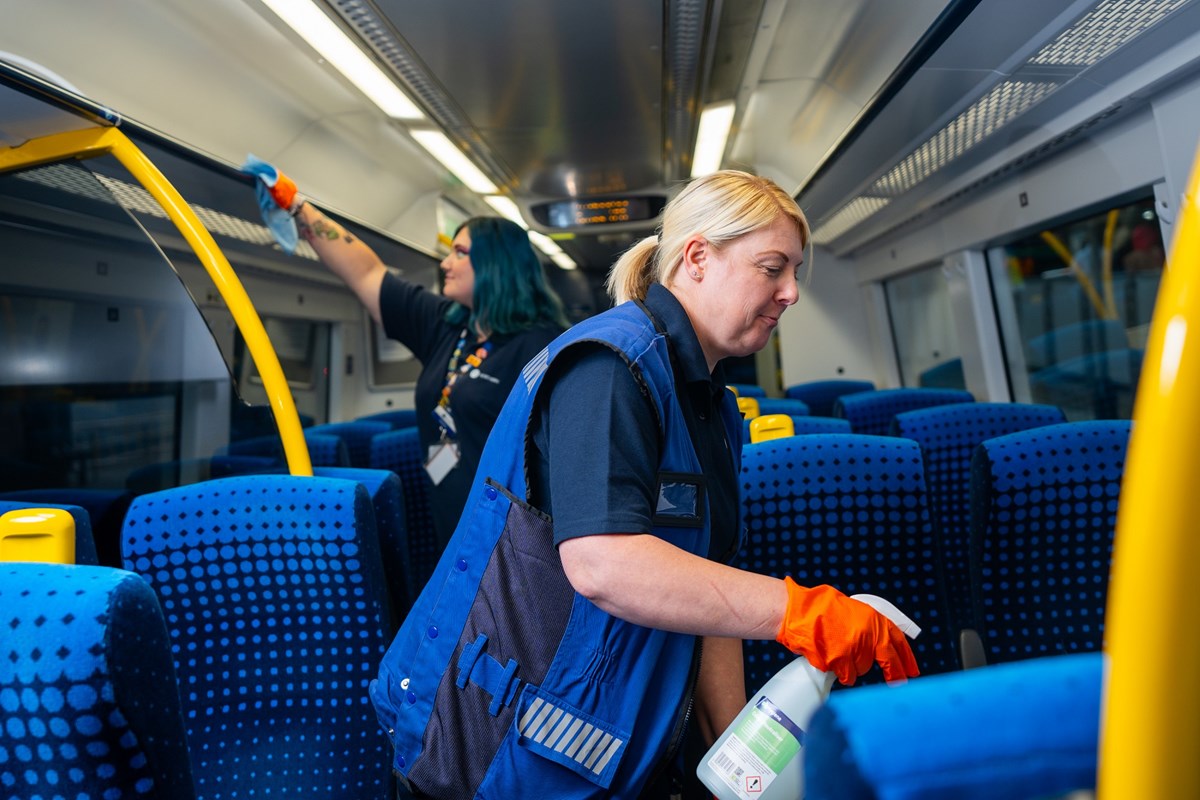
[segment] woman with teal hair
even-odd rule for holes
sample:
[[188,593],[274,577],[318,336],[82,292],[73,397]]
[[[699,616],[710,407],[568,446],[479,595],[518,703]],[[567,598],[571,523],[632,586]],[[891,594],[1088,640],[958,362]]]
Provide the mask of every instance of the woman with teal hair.
[[433,483],[432,507],[440,553],[456,527],[489,432],[522,368],[567,326],[561,302],[547,283],[543,268],[524,230],[513,222],[497,217],[476,217],[464,222],[455,233],[449,254],[442,260],[443,288],[439,295],[388,270],[373,249],[302,197],[290,180],[273,168],[275,183],[265,188],[272,201],[296,220],[300,235],[312,245],[325,265],[346,283],[389,337],[405,345],[423,365],[414,393],[419,439],[426,453],[426,469]]

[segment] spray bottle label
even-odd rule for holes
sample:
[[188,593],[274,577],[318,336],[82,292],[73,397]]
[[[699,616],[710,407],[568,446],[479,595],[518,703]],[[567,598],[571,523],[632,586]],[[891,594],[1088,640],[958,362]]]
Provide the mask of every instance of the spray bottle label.
[[775,778],[799,752],[805,741],[805,732],[765,696],[760,698],[750,712],[743,717],[710,760],[709,765],[742,800],[753,800],[762,796]]

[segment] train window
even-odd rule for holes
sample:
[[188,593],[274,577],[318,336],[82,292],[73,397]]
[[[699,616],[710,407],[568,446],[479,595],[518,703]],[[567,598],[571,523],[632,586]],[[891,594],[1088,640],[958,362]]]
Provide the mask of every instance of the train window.
[[[328,420],[328,375],[330,355],[331,323],[263,314],[261,318],[293,396],[298,412],[321,422]],[[248,403],[267,405],[269,401],[262,380],[239,331],[234,328],[234,342],[233,371],[241,398]]]
[[410,350],[400,343],[388,338],[380,325],[368,318],[366,323],[370,358],[368,364],[368,380],[371,388],[393,388],[414,385],[423,367]]
[[884,282],[884,287],[892,334],[902,385],[941,388],[966,388],[947,284],[939,265],[925,267]]
[[989,251],[988,260],[1000,321],[1010,380],[1017,401],[1050,403],[1061,407],[1070,420],[1130,418],[1149,325],[1165,259],[1162,237],[1151,194],[1128,203],[1059,224]]
[[181,482],[187,472],[228,444],[230,402],[233,397],[229,371],[207,325],[169,261],[105,181],[89,168],[93,162],[60,163],[0,175],[0,362],[0,491],[35,489],[155,489]]

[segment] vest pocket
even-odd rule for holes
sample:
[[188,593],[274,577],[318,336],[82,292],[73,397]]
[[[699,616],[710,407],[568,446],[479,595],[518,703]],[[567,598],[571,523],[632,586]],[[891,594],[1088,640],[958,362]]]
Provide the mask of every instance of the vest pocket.
[[628,743],[630,734],[580,710],[535,686],[525,685],[518,700],[515,721],[518,745],[531,752],[567,768],[601,788],[609,788]]
[[705,524],[704,516],[706,509],[706,480],[704,474],[660,471],[657,476],[657,494],[656,505],[651,521],[653,526],[696,528],[703,528]]

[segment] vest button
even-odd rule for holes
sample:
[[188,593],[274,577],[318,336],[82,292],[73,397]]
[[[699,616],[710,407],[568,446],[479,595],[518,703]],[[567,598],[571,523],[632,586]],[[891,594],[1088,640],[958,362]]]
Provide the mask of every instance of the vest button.
[[485,496],[489,501],[493,501],[497,499],[498,493],[494,487],[490,486],[486,487],[484,492]]
[[459,559],[456,563],[456,568],[460,571],[466,571],[468,567],[468,562],[464,559]]
[[398,767],[402,768],[406,766],[406,762],[403,756],[397,756],[396,763]]
[[429,638],[433,639],[437,638],[439,632],[437,626],[429,626],[427,633]]
[[406,698],[409,704],[415,704],[416,700],[416,694],[412,692],[407,692]]

